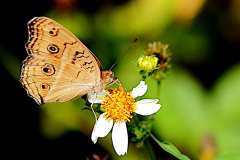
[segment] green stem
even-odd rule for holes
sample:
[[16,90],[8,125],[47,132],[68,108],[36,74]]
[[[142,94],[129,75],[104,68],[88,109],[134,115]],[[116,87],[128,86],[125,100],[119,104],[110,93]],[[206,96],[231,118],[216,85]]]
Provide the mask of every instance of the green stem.
[[156,160],[156,156],[155,155],[152,147],[148,140],[145,142],[145,148],[147,149],[151,160]]

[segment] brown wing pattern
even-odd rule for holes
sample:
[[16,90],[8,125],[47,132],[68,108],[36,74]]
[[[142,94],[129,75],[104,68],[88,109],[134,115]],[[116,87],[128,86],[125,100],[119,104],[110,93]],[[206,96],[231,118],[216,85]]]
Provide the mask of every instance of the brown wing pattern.
[[87,47],[76,38],[72,33],[56,22],[46,17],[36,17],[28,22],[29,39],[26,45],[26,49],[29,55],[23,65],[21,75],[21,81],[30,96],[34,98],[37,103],[52,102],[61,101],[61,102],[69,100],[76,96],[85,94],[91,90],[95,89],[99,85],[101,81],[99,64],[97,60]]

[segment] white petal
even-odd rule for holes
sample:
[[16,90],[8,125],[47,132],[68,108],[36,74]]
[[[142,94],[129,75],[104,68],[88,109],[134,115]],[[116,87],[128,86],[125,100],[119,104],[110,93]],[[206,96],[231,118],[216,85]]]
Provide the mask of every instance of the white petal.
[[113,125],[113,120],[109,120],[105,118],[105,113],[104,113],[100,115],[96,123],[95,124],[94,128],[92,132],[91,138],[94,143],[96,143],[99,136],[100,137],[105,137],[110,131]]
[[154,104],[158,103],[159,100],[157,99],[143,99],[136,102],[136,103],[141,104],[152,103],[156,103]]
[[135,103],[136,107],[135,113],[142,115],[150,115],[156,112],[160,109],[161,105],[157,103],[158,101],[158,99],[144,99],[142,100],[141,100]]
[[127,153],[128,143],[128,136],[126,124],[125,122],[116,122],[113,127],[112,133],[112,137],[113,145],[115,150],[118,155],[123,155]]
[[131,93],[132,97],[135,98],[141,96],[145,94],[147,90],[147,84],[146,86],[145,81],[140,81],[139,85],[137,87],[133,88],[132,92]]
[[97,92],[93,93],[89,93],[87,94],[87,98],[90,103],[101,103],[106,94],[105,92]]

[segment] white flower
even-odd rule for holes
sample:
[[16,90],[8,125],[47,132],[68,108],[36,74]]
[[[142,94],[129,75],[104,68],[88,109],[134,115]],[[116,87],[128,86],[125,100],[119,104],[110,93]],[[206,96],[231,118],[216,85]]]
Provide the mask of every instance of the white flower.
[[96,143],[99,137],[104,137],[112,130],[112,137],[113,145],[115,150],[118,155],[123,155],[127,153],[128,143],[128,137],[126,123],[128,121],[132,118],[132,113],[134,112],[141,115],[150,115],[156,112],[160,109],[161,105],[158,103],[158,99],[143,99],[139,101],[135,102],[134,98],[141,96],[145,94],[147,90],[147,86],[144,81],[141,81],[137,87],[133,89],[130,93],[125,91],[121,88],[111,90],[104,92],[88,94],[88,101],[91,103],[101,103],[101,107],[104,109],[104,113],[100,115],[96,123],[92,132],[91,138],[94,143]]

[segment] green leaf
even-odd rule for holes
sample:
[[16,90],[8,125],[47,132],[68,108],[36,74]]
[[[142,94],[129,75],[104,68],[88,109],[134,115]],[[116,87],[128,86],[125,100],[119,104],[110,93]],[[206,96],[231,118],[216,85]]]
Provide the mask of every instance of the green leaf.
[[165,151],[171,154],[177,158],[181,160],[190,160],[190,158],[189,158],[185,155],[180,152],[176,147],[177,146],[175,146],[171,143],[166,141],[162,141],[162,142],[157,139],[157,138],[152,135],[151,136],[158,145]]
[[240,94],[240,80],[239,82],[240,76],[240,65],[235,65],[228,71],[221,76],[217,82],[216,85],[213,90],[212,95],[212,103],[214,108],[213,109],[213,115],[217,112],[221,114],[217,117],[216,117],[218,121],[217,122],[219,125],[219,121],[218,117],[222,119],[225,125],[222,125],[222,128],[225,128],[227,124],[227,126],[232,125],[239,126],[239,122],[240,118],[239,119],[240,110],[239,105],[240,107],[240,98],[239,100]]

